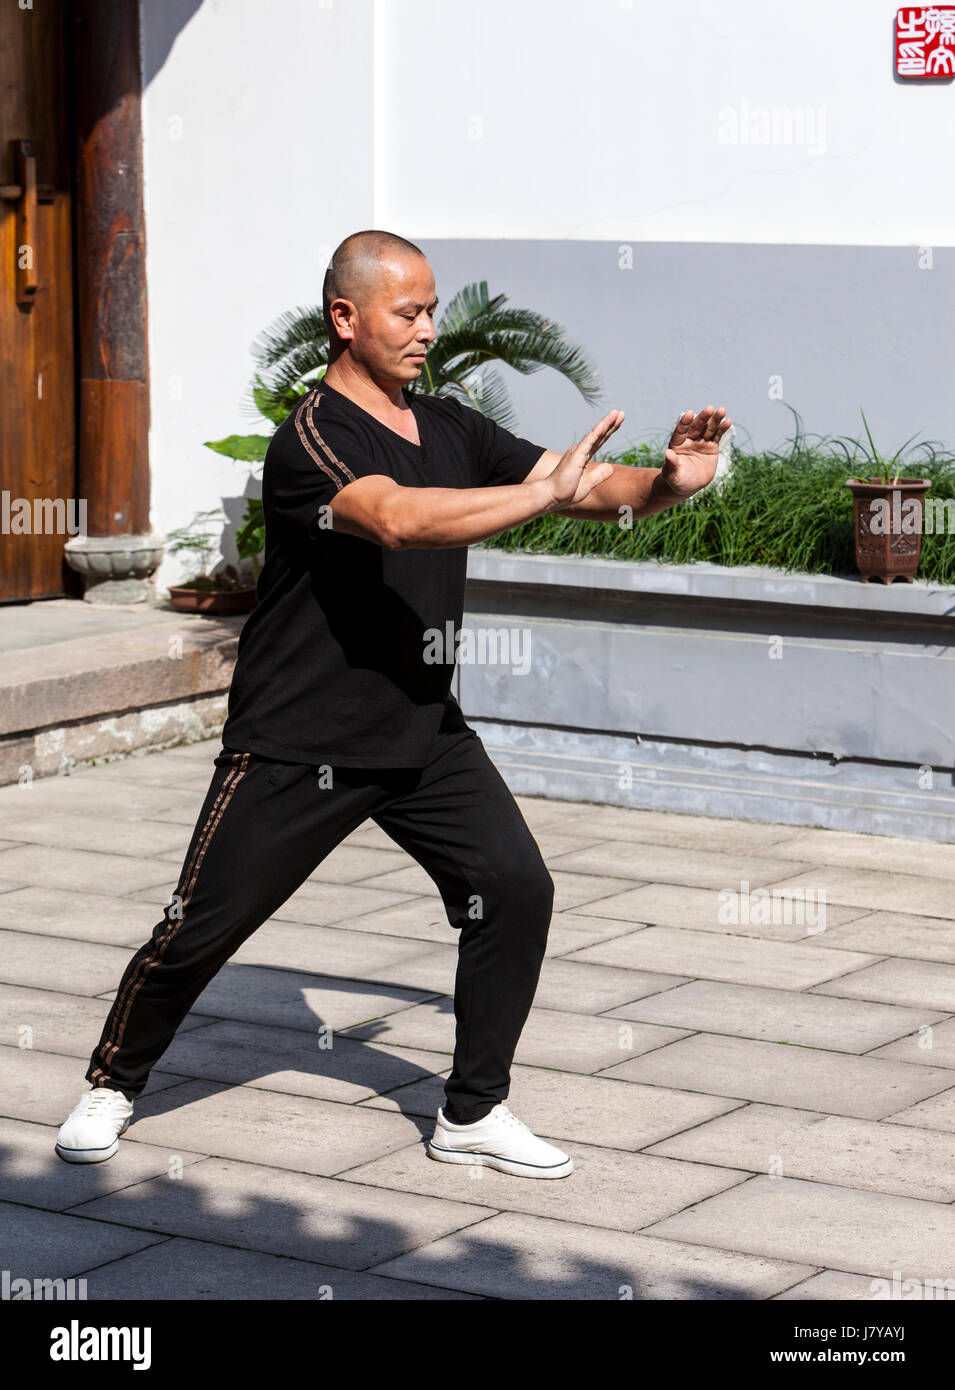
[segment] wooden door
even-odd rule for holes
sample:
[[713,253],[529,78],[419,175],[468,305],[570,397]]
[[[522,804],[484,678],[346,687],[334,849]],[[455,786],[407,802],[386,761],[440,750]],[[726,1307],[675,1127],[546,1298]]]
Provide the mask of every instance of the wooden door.
[[71,196],[69,6],[58,0],[32,0],[32,8],[21,8],[16,0],[2,0],[0,7],[0,602],[54,596],[78,590],[63,557],[63,546],[83,518],[75,494],[75,386]]

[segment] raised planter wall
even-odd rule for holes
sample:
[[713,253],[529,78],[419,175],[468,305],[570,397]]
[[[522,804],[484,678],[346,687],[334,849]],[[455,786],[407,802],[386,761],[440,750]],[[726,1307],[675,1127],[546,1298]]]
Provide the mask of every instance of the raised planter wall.
[[955,837],[955,590],[922,583],[886,587],[843,578],[792,576],[769,570],[536,556],[475,548],[470,555],[465,627],[527,631],[532,655],[525,675],[491,661],[458,664],[457,698],[513,790],[552,797],[941,840]]

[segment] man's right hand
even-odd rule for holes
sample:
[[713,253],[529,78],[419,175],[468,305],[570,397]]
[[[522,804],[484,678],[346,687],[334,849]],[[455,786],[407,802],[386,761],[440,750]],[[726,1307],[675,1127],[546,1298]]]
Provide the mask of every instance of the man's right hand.
[[565,452],[551,473],[544,479],[553,496],[553,510],[579,503],[597,486],[612,476],[614,469],[610,463],[592,463],[593,456],[619,427],[625,417],[624,412],[614,409],[604,416],[584,437]]

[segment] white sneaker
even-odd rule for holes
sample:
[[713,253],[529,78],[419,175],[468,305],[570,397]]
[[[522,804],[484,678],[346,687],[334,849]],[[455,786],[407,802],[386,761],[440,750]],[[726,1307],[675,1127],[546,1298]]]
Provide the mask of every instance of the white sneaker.
[[443,1109],[439,1109],[434,1133],[427,1150],[429,1156],[439,1161],[461,1164],[487,1166],[513,1175],[542,1179],[565,1177],[573,1171],[573,1161],[567,1154],[536,1136],[501,1102],[479,1121],[466,1125],[456,1125],[446,1118]]
[[55,1147],[56,1153],[65,1161],[77,1163],[91,1163],[105,1160],[117,1153],[119,1137],[130,1124],[134,1105],[120,1091],[99,1086],[85,1093],[60,1129]]

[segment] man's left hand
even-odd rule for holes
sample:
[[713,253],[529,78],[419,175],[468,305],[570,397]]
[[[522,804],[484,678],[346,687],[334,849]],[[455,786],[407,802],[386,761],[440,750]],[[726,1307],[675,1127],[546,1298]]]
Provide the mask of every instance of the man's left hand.
[[662,477],[672,492],[681,497],[688,498],[706,486],[714,477],[719,459],[719,441],[733,423],[723,407],[708,406],[695,415],[692,410],[686,411],[677,423],[664,456]]

